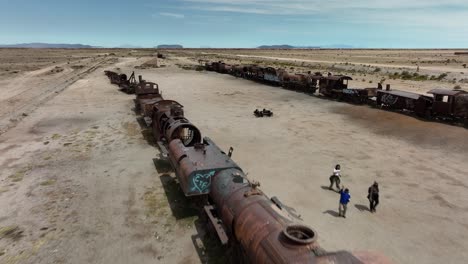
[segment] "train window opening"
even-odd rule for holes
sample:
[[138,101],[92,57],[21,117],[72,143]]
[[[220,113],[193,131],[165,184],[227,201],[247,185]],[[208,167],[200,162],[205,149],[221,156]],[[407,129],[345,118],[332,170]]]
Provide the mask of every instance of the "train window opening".
[[183,128],[182,128],[179,133],[179,138],[182,140],[184,145],[186,146],[191,144],[192,142],[193,144],[194,136],[194,131],[191,129],[187,127]]
[[348,80],[343,80],[343,88],[347,88],[348,86]]
[[447,96],[443,96],[442,98],[442,102],[448,103],[449,101],[449,97]]

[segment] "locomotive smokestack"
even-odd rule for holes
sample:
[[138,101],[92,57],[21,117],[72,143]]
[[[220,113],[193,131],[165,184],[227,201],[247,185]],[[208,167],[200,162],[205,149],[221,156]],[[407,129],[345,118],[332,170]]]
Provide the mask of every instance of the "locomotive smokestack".
[[390,91],[391,90],[390,85],[391,84],[387,84],[386,87],[386,91]]

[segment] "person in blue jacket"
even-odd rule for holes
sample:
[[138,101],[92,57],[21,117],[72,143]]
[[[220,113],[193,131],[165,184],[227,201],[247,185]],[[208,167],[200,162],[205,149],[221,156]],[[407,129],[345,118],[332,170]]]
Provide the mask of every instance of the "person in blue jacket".
[[339,216],[341,216],[344,218],[346,218],[347,204],[349,203],[351,196],[349,192],[349,189],[342,189],[345,187],[341,188],[340,193],[339,212]]

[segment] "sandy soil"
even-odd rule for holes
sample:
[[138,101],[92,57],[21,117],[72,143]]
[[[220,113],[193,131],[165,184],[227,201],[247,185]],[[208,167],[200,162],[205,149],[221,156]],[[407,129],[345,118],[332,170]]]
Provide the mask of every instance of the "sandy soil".
[[[318,231],[320,244],[327,250],[370,250],[382,252],[397,263],[464,263],[467,258],[468,237],[467,172],[468,130],[443,124],[421,121],[414,118],[361,106],[356,106],[335,102],[263,85],[225,75],[179,69],[175,64],[188,63],[189,59],[163,61],[165,68],[137,70],[145,79],[159,83],[164,96],[184,104],[187,117],[223,149],[234,147],[234,159],[253,179],[261,182],[261,187],[269,196],[276,196],[302,214],[304,221]],[[120,93],[101,71],[109,69],[129,72],[149,59],[128,57],[89,73],[39,105],[13,127],[0,136],[0,253],[0,263],[215,263],[219,256],[209,250],[214,245],[202,237],[204,231],[194,211],[181,196],[170,174],[158,174],[153,161],[159,154],[148,138],[148,131],[142,130],[133,111],[133,96]],[[337,218],[338,194],[325,189],[329,175],[336,162],[342,165],[345,185],[351,190],[352,199],[347,219]],[[366,190],[375,179],[380,183],[382,199],[375,215],[367,210]],[[251,112],[256,108],[271,108],[274,112],[274,118],[256,119]],[[1,98],[7,98],[6,93],[3,84],[0,89]]]

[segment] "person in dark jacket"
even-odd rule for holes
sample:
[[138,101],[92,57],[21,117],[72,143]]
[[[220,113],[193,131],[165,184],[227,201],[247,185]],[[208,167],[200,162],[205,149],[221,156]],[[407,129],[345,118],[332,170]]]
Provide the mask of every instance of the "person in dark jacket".
[[376,208],[379,203],[379,189],[378,184],[377,182],[373,182],[375,183],[369,187],[368,190],[368,194],[367,198],[369,199],[370,205],[369,207],[371,212],[376,212]]
[[343,190],[343,187],[340,191],[340,195],[339,212],[339,216],[341,216],[344,218],[346,218],[347,205],[349,202],[351,197],[348,189],[347,188]]

